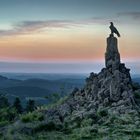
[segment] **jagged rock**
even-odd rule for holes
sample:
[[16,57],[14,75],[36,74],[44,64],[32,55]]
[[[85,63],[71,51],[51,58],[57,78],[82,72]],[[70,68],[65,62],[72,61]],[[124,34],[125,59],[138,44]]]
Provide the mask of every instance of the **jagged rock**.
[[[106,68],[104,68],[97,74],[96,74],[92,72],[88,78],[86,79],[86,83],[85,87],[81,90],[76,90],[72,97],[74,98],[73,102],[77,102],[76,106],[76,110],[82,110],[83,105],[85,110],[86,107],[87,111],[93,109],[98,110],[98,108],[111,108],[108,110],[112,110],[112,111],[121,113],[130,112],[134,109],[137,108],[133,94],[132,82],[130,74],[130,69],[125,68],[125,64],[121,63],[120,59],[120,55],[118,49],[117,40],[118,39],[113,36],[111,36],[107,38],[107,47],[105,55],[105,60]],[[87,112],[84,114],[88,114]]]

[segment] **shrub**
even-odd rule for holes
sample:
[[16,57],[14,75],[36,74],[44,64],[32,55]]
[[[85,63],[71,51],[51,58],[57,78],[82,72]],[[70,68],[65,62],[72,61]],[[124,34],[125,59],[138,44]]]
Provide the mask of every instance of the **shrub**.
[[9,122],[9,121],[4,120],[6,121],[1,121],[0,123],[0,127],[2,127],[10,123]]
[[81,127],[82,118],[81,120],[80,116],[77,116],[76,118],[75,116],[74,123],[76,123],[76,127],[79,127],[77,128]]
[[9,105],[8,99],[4,96],[0,94],[0,108],[8,107]]
[[36,121],[43,121],[44,119],[44,115],[42,113],[36,112],[30,112],[26,114],[21,116],[21,121],[25,123]]
[[99,109],[97,113],[99,115],[97,116],[104,117],[108,115],[108,111],[105,109]]
[[50,122],[46,124],[45,123],[38,125],[35,129],[34,127],[34,132],[48,131],[59,131],[63,129],[62,125],[56,124],[55,123],[51,121],[52,122]]
[[13,108],[8,107],[0,109],[0,122],[6,121],[10,122],[14,120],[17,115],[16,110]]
[[140,99],[140,93],[138,92],[134,92],[134,95],[136,99]]
[[89,119],[84,119],[81,123],[81,127],[85,127],[90,126],[92,125],[93,121],[90,117]]

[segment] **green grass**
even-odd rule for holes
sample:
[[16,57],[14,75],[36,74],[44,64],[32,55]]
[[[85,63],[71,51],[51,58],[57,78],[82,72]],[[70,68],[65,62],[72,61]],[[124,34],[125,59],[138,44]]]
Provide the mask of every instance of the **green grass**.
[[[135,114],[127,114],[123,115],[109,114],[107,110],[101,109],[97,111],[97,116],[98,118],[96,122],[93,117],[86,118],[82,118],[82,119],[78,116],[74,117],[74,120],[70,117],[65,120],[63,124],[55,124],[54,122],[50,121],[49,123],[44,123],[45,120],[47,122],[47,118],[45,118],[45,113],[43,114],[41,110],[38,110],[24,114],[20,115],[20,120],[22,121],[22,125],[29,126],[32,130],[33,133],[29,134],[22,133],[18,132],[18,129],[14,129],[15,126],[13,125],[11,133],[10,132],[5,135],[5,139],[8,140],[16,140],[14,139],[21,140],[140,140],[140,116]],[[53,107],[63,103],[67,98],[65,99],[59,100],[59,101],[51,106],[53,109]],[[6,123],[8,123],[6,120],[5,122],[3,117],[2,118],[0,125],[4,127]],[[2,135],[0,133],[0,140],[4,140]],[[8,116],[9,113],[3,113],[3,116]],[[20,128],[20,124],[16,128]],[[135,120],[137,120],[137,122],[135,125]],[[8,109],[7,112],[9,111]]]
[[[130,122],[130,124],[117,123],[117,121],[111,125],[107,125],[103,124],[102,125],[96,124],[92,124],[92,120],[88,119],[81,122],[81,127],[76,128],[72,129],[69,127],[68,127],[70,131],[68,132],[70,133],[65,133],[65,129],[62,128],[62,126],[59,126],[55,124],[52,122],[49,123],[51,124],[42,124],[37,126],[34,130],[34,131],[33,135],[21,134],[17,133],[14,135],[16,135],[15,137],[20,140],[104,140],[105,138],[108,140],[140,140],[139,138],[140,136],[140,128],[139,126],[137,127]],[[8,136],[11,138],[14,136],[10,135]],[[6,140],[10,140],[10,139],[6,139]],[[13,139],[11,139],[11,140],[15,140]],[[69,126],[71,125],[70,123]]]

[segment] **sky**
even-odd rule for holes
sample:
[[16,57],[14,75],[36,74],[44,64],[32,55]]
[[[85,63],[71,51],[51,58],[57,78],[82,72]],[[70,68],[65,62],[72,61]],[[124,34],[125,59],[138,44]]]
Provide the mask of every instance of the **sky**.
[[104,55],[106,47],[106,38],[110,35],[109,22],[113,21],[115,25],[121,34],[121,38],[118,39],[119,45],[119,50],[122,58],[122,62],[126,63],[126,66],[130,68],[133,74],[140,74],[140,29],[140,7],[139,9],[140,1],[138,0],[115,0],[117,1],[109,0],[40,0],[0,0],[0,72],[13,72],[56,73],[82,73],[99,72],[102,67],[104,67]]

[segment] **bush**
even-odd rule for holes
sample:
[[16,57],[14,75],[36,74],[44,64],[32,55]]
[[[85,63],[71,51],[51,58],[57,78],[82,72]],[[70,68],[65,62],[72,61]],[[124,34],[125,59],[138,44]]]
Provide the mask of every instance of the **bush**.
[[8,107],[9,105],[8,99],[4,96],[0,94],[0,108]]
[[140,99],[140,93],[138,92],[134,92],[134,95],[136,99]]
[[14,120],[17,115],[17,113],[15,109],[14,108],[6,107],[8,108],[4,108],[0,109],[0,122],[5,122],[6,121],[10,122]]
[[85,127],[90,126],[92,125],[93,121],[90,117],[89,119],[84,119],[81,123],[81,127]]
[[2,127],[10,123],[9,122],[9,121],[4,120],[6,121],[1,121],[0,123],[0,127]]
[[63,129],[62,125],[56,124],[55,123],[51,121],[52,122],[50,122],[46,124],[45,123],[38,125],[35,129],[34,127],[34,132],[48,131],[61,131]]
[[30,112],[26,114],[21,116],[21,121],[25,123],[36,121],[43,121],[44,119],[44,115],[42,113],[36,112]]
[[108,115],[108,111],[105,109],[101,109],[99,110],[98,110],[97,114],[99,115],[97,116],[104,117]]

